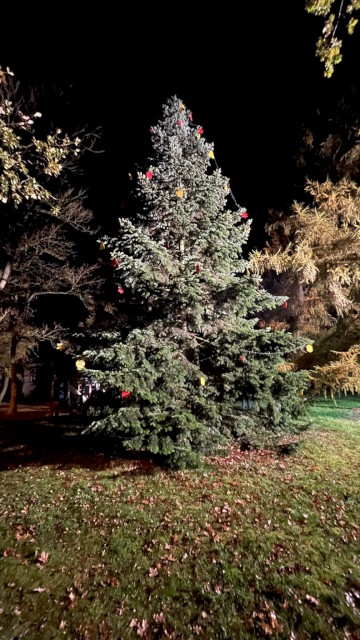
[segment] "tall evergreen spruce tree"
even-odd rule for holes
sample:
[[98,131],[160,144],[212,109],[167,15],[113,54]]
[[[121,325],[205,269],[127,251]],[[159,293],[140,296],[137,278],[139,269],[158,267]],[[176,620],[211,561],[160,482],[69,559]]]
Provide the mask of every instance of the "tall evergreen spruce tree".
[[273,308],[286,299],[273,297],[262,288],[261,279],[250,274],[241,250],[248,238],[251,225],[243,208],[232,211],[226,206],[230,191],[229,182],[222,174],[215,161],[213,145],[204,140],[202,127],[194,125],[191,113],[177,97],[172,97],[164,106],[162,119],[151,131],[154,155],[137,177],[136,191],[138,210],[135,214],[119,219],[120,230],[118,238],[103,238],[114,270],[119,297],[128,312],[128,321],[118,331],[102,333],[96,346],[85,353],[88,369],[102,385],[102,406],[89,430],[97,432],[105,431],[118,436],[125,447],[159,454],[177,466],[197,463],[200,455],[218,451],[233,434],[250,441],[254,434],[266,433],[271,437],[294,429],[305,405],[297,392],[306,385],[306,374],[289,371],[283,356],[303,346],[305,342],[286,333],[257,328],[257,314],[264,309]]

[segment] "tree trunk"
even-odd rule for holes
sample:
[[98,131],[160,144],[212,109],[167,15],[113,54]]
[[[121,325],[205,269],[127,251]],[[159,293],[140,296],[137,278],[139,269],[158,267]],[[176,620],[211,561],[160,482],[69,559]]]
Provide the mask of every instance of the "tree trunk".
[[15,360],[17,344],[17,340],[15,336],[11,336],[11,348],[10,353],[11,357],[10,374],[10,402],[9,406],[8,415],[13,415],[17,413],[17,403],[18,389],[16,371],[16,364]]
[[10,377],[9,376],[5,376],[2,389],[0,393],[0,406],[2,402],[5,395],[7,391],[10,379]]
[[292,318],[291,326],[291,330],[294,336],[297,337],[301,336],[302,316],[303,311],[304,313],[304,306],[305,298],[304,293],[303,286],[298,276],[296,279],[295,290],[296,301],[295,305],[295,312]]

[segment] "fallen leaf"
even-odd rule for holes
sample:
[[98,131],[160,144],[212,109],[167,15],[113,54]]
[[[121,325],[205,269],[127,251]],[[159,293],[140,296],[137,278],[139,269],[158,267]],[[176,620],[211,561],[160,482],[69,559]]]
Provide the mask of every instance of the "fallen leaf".
[[158,613],[160,614],[153,614],[153,618],[156,623],[163,623],[164,621],[164,616],[163,612]]
[[261,626],[263,631],[265,634],[266,635],[272,635],[273,631],[271,627],[268,623],[264,622],[261,622],[260,625]]
[[120,581],[119,579],[115,577],[111,577],[110,579],[109,577],[108,583],[109,583],[111,587],[118,587],[120,585]]
[[345,597],[347,605],[353,607],[351,608],[355,608],[355,600],[351,592],[345,592]]
[[34,588],[33,591],[34,592],[42,593],[48,591],[45,587],[36,587],[38,588]]
[[141,637],[143,637],[146,633],[148,629],[149,625],[148,621],[144,619],[140,622],[142,623],[138,623],[137,630],[137,635]]
[[42,551],[40,555],[38,556],[37,560],[41,565],[45,565],[48,562],[49,556],[48,552]]
[[69,600],[70,598],[70,603],[68,608],[70,609],[74,607],[75,606],[77,601],[77,597],[73,590],[70,590],[68,594]]

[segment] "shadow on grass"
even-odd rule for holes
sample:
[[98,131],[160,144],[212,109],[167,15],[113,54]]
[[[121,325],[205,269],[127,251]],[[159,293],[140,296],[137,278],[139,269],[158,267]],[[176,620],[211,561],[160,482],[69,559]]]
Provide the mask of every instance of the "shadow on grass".
[[[73,418],[69,417],[57,422],[53,420],[29,421],[12,421],[0,423],[0,471],[11,469],[18,467],[52,465],[60,469],[80,467],[96,470],[112,469],[116,465],[124,464],[124,475],[148,475],[154,473],[157,468],[147,453],[129,451],[120,448],[118,441],[109,438],[81,434],[85,425],[74,422]],[[129,461],[133,461],[136,465],[129,467]]]

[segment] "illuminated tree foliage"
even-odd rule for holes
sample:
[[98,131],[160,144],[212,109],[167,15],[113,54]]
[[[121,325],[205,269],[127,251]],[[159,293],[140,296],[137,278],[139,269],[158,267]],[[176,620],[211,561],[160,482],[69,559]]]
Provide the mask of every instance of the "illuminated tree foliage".
[[360,9],[360,0],[306,0],[305,7],[307,12],[322,17],[323,21],[322,33],[317,40],[316,49],[316,54],[324,65],[324,76],[329,78],[333,75],[335,65],[340,63],[342,59],[342,55],[341,51],[343,34],[345,30],[350,35],[352,35],[359,19],[355,16]]
[[360,345],[354,345],[345,352],[332,351],[331,353],[335,355],[336,359],[323,366],[315,366],[312,376],[315,386],[316,391],[325,395],[329,393],[333,399],[335,394],[346,393],[356,394],[360,393]]
[[254,251],[251,256],[251,265],[259,274],[271,269],[277,274],[291,274],[298,286],[292,301],[293,311],[298,319],[298,327],[302,333],[315,337],[320,333],[334,327],[338,318],[360,313],[359,297],[360,275],[360,236],[358,231],[360,223],[360,188],[354,183],[344,179],[335,184],[329,180],[323,183],[308,181],[306,190],[314,199],[311,207],[296,202],[293,207],[293,215],[281,218],[266,228],[272,239],[263,252]]
[[[309,182],[306,189],[313,198],[312,207],[297,203],[293,207],[294,215],[281,217],[268,228],[271,240],[263,252],[253,251],[250,260],[253,269],[260,273],[267,272],[270,279],[279,277],[278,286],[274,289],[279,293],[287,293],[289,297],[286,309],[276,316],[275,326],[283,319],[282,326],[286,326],[286,320],[295,334],[311,336],[315,341],[314,353],[300,355],[296,360],[297,366],[309,369],[316,365],[314,376],[322,389],[327,385],[334,390],[346,390],[346,385],[340,380],[347,380],[351,374],[347,372],[348,360],[347,350],[352,347],[356,350],[360,337],[360,188],[353,182],[343,179],[335,184],[328,180],[323,183]],[[344,351],[336,365],[328,364],[335,349]],[[355,352],[349,351],[351,358]],[[357,384],[355,376],[353,382]]]

